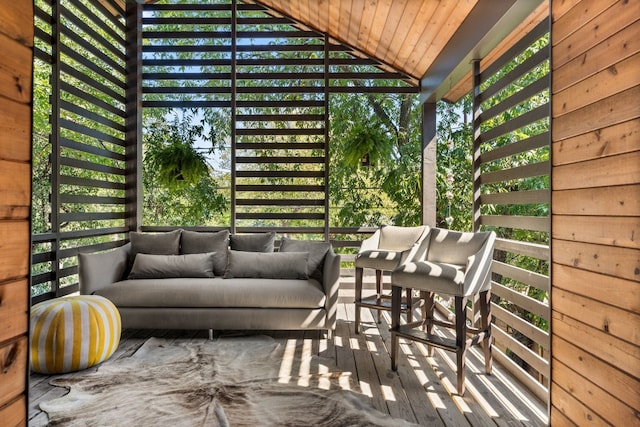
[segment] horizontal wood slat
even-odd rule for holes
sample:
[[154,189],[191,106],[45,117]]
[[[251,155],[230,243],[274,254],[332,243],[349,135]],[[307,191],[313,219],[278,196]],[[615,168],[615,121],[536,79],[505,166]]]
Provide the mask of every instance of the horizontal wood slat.
[[494,249],[509,252],[531,257],[542,260],[550,260],[550,250],[548,245],[544,245],[542,244],[497,238]]
[[324,213],[291,213],[287,212],[275,213],[269,212],[247,213],[238,212],[235,216],[239,219],[282,220],[324,220],[325,218]]
[[628,280],[638,281],[638,273],[640,270],[640,252],[636,249],[623,248],[577,242],[566,241],[562,240],[554,240],[554,244],[552,248],[552,259],[557,263]]
[[[621,216],[636,216],[640,209],[640,184],[635,185],[611,186],[592,188],[571,189],[554,191],[552,195],[552,199],[553,213],[563,215],[585,215],[610,216],[614,217]],[[578,185],[580,182],[575,182],[570,185]],[[590,201],[587,203],[583,202],[586,200]]]
[[69,213],[60,213],[58,216],[60,222],[66,222],[89,221],[107,220],[120,219],[125,219],[125,212],[73,212]]
[[494,260],[492,266],[492,272],[518,281],[522,283],[548,292],[549,290],[549,277],[545,275],[531,271],[512,265]]
[[0,160],[11,160],[21,162],[28,162],[31,155],[31,136],[29,130],[31,127],[31,110],[29,105],[12,101],[8,99],[3,99],[0,103],[0,115],[2,119],[0,122]]
[[[627,280],[602,274],[597,272],[592,272],[571,266],[559,264],[553,264],[553,275],[552,279],[554,288],[562,289],[577,295],[583,295],[609,305],[635,313],[640,313],[640,287],[636,281]],[[621,295],[625,296],[623,299]]]
[[545,320],[549,320],[550,316],[549,312],[548,305],[535,299],[500,284],[496,282],[492,282],[492,295],[498,296],[504,300],[540,317]]
[[28,367],[26,362],[29,361],[27,336],[25,335],[0,343],[0,358],[3,362],[3,369],[0,370],[0,408],[16,399],[22,393],[26,390],[27,386],[26,380]]
[[538,163],[534,163],[507,169],[500,170],[493,172],[482,173],[480,176],[480,183],[485,184],[534,177],[548,175],[550,171],[550,164],[547,162],[542,162]]
[[489,162],[540,148],[550,146],[550,133],[547,131],[518,141],[507,144],[481,154],[479,160],[480,164],[484,164]]
[[124,169],[96,163],[84,160],[75,159],[66,157],[60,157],[60,165],[75,168],[116,175],[123,176],[127,173]]
[[526,336],[546,349],[549,349],[550,341],[548,333],[538,328],[534,325],[496,304],[492,304],[492,314],[498,319],[519,332]]
[[14,337],[28,333],[28,318],[29,284],[27,278],[23,278],[18,280],[0,283],[0,342],[6,341]]
[[241,206],[285,206],[289,207],[304,206],[324,206],[326,203],[324,199],[236,199],[236,205]]
[[318,185],[236,185],[236,191],[247,191],[270,192],[324,192],[324,186]]
[[588,168],[585,168],[585,163],[575,163],[564,165],[554,167],[554,181],[556,190],[562,190],[574,188],[590,188],[610,186],[630,185],[633,186],[640,182],[640,169],[637,167],[640,163],[640,151],[635,151],[614,156],[604,157],[599,159],[595,159],[588,162]]
[[562,215],[558,213],[552,217],[552,222],[553,238],[561,240],[569,240],[610,246],[640,249],[640,241],[636,238],[640,233],[640,216],[625,217],[615,216],[596,216]]
[[9,426],[13,426],[28,425],[27,407],[26,396],[22,395],[0,407],[0,418]]
[[508,349],[516,355],[543,376],[548,377],[549,375],[549,362],[515,339],[500,328],[492,328],[492,334],[498,347],[502,347]]
[[324,178],[325,172],[321,170],[319,171],[236,171],[236,178]]
[[[631,2],[620,0],[613,6],[607,9],[589,22],[584,26],[580,28],[570,28],[575,31],[569,36],[558,42],[554,42],[552,63],[554,70],[563,66],[569,61],[582,55],[592,47],[602,41],[606,40],[637,20],[640,15],[640,4],[637,2]],[[554,23],[554,31],[558,24]]]
[[324,164],[325,160],[324,157],[306,157],[300,156],[284,157],[280,156],[274,157],[256,157],[240,156],[236,156],[235,161],[240,164],[276,164],[280,163],[285,164]]
[[587,296],[572,293],[559,288],[554,288],[553,296],[554,300],[554,309],[584,324],[600,330],[615,337],[637,346],[640,344],[640,329],[629,326],[640,324],[640,315],[616,308],[600,302]]
[[488,142],[508,133],[514,131],[534,122],[549,118],[549,104],[544,104],[526,112],[504,123],[482,133],[479,139],[480,142]]
[[17,101],[24,104],[30,102],[31,91],[27,88],[31,88],[32,82],[32,75],[26,71],[29,69],[22,64],[32,62],[32,49],[24,44],[13,39],[4,34],[0,33],[0,43],[3,47],[3,54],[0,58],[0,89],[0,95],[12,100]]
[[107,189],[124,190],[126,188],[124,183],[97,180],[93,179],[62,175],[60,178],[60,185],[69,185],[86,187],[107,188]]
[[[552,310],[553,333],[558,337],[570,342],[579,348],[589,353],[594,354],[613,368],[618,369],[636,378],[640,377],[640,366],[637,362],[640,358],[640,347],[621,340],[603,331],[582,323],[557,311]],[[597,347],[593,347],[593,343],[598,343]]]
[[320,143],[298,142],[279,143],[263,142],[252,143],[246,142],[240,142],[236,144],[236,150],[309,150],[324,150],[325,144],[321,142]]
[[121,161],[125,161],[126,159],[125,155],[123,154],[111,151],[104,148],[85,144],[65,138],[60,138],[60,146],[66,148],[78,151],[103,157]]
[[548,232],[550,229],[550,219],[547,217],[521,216],[491,215],[483,215],[479,218],[482,225],[526,230]]
[[574,370],[576,375],[589,378],[592,383],[599,385],[602,389],[606,390],[622,402],[626,402],[632,408],[634,403],[640,401],[640,390],[637,386],[637,380],[617,369],[613,369],[607,364],[590,353],[573,345],[569,342],[556,336],[552,336],[552,348],[557,349],[558,361]]
[[485,194],[480,195],[479,202],[484,205],[488,204],[503,205],[534,204],[548,204],[550,201],[551,195],[549,190],[532,190],[528,191],[516,191],[504,193]]

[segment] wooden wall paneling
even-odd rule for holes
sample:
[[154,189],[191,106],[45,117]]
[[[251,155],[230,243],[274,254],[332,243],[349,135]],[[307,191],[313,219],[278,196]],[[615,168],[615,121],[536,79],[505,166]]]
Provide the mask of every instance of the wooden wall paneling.
[[31,122],[31,110],[30,105],[4,98],[0,105],[0,116],[2,119],[0,122],[0,160],[6,160],[22,162],[28,162],[31,156],[30,143],[31,134],[30,130]]
[[[583,0],[578,7],[573,7],[568,8],[567,6],[571,6],[571,2],[567,1],[563,1],[564,5],[559,7],[555,7],[556,11],[553,15],[557,26],[555,30],[553,44],[556,45],[577,30],[599,15],[619,0]],[[573,6],[578,2],[573,1]]]
[[556,44],[555,41],[555,35],[556,31],[563,32],[562,23],[554,22],[553,69],[559,68],[567,62],[579,56],[597,44],[609,38],[637,20],[640,15],[640,2],[624,0],[618,0],[617,3],[575,31],[568,37]]
[[0,419],[8,426],[15,426],[26,425],[27,415],[27,404],[25,396],[20,396],[11,402],[4,406],[0,407]]
[[[614,216],[636,216],[640,209],[640,184],[633,185],[609,186],[593,188],[558,190],[553,191],[552,196],[552,203],[555,214]],[[636,239],[636,236],[627,236],[626,238]]]
[[[638,166],[640,163],[640,150],[628,153],[595,159],[584,163],[577,163],[559,166],[554,167],[554,174],[555,188],[559,190],[573,188],[589,188],[609,186],[632,185],[640,182],[640,170]],[[576,177],[580,177],[579,184],[576,184]],[[588,164],[588,170],[584,168]],[[613,211],[617,207],[611,207]]]
[[584,107],[566,114],[556,117],[552,129],[552,140],[555,142],[571,137],[594,131],[640,117],[640,105],[637,101],[640,97],[640,87],[636,85],[632,88],[604,99],[596,103]]
[[605,304],[595,299],[566,291],[559,288],[554,288],[554,309],[568,316],[594,328],[599,329],[612,336],[628,342],[637,346],[640,344],[640,330],[631,325],[640,325],[640,315]]
[[[592,299],[634,313],[640,313],[640,286],[634,281],[609,276],[599,273],[587,271],[572,266],[556,264],[554,270],[554,278],[553,282],[554,288],[560,289],[577,294],[587,295]],[[626,296],[622,299],[620,295]]]
[[640,269],[640,252],[636,249],[622,248],[578,242],[574,242],[559,240],[555,240],[552,249],[552,258],[556,264],[570,265],[582,269],[595,272],[599,272],[624,279],[638,281]]
[[621,60],[640,52],[640,21],[636,21],[609,38],[604,40],[555,70],[552,76],[553,80],[553,87],[555,92],[561,91],[570,85],[580,81],[598,72],[613,66]]
[[554,166],[583,161],[608,156],[636,151],[640,151],[640,119],[634,119],[611,126],[606,127],[553,143],[552,150],[553,150],[552,159]]
[[553,238],[563,240],[593,243],[603,245],[640,249],[640,244],[637,238],[640,234],[640,217],[604,216],[589,216],[563,215],[559,213],[553,216],[552,221]]
[[620,426],[632,426],[636,423],[637,419],[634,413],[634,409],[613,396],[604,388],[607,384],[599,384],[597,385],[580,375],[576,375],[576,372],[568,366],[554,359],[552,363],[552,369],[554,372],[554,382],[561,385],[564,390],[570,391],[572,397],[583,403],[587,407],[608,424]]
[[610,366],[588,352],[573,345],[569,342],[556,336],[552,336],[552,347],[560,357],[556,358],[563,364],[570,367],[575,372],[574,375],[579,375],[585,377],[590,377],[591,381],[614,396],[621,401],[640,402],[640,389],[637,385],[637,380],[631,376],[616,369],[610,369]]
[[[0,343],[0,411],[7,405],[24,396],[27,387],[28,353],[28,339],[25,333],[10,340]],[[26,427],[26,418],[23,423]]]
[[27,279],[22,278],[15,281],[0,283],[0,342],[5,342],[12,338],[26,333],[28,326],[28,319],[26,315],[29,311],[28,304],[29,294],[28,296],[29,284]]
[[638,74],[640,69],[640,54],[637,54],[625,59],[559,92],[554,88],[554,93],[553,116],[556,117],[565,113],[574,111],[583,107],[597,102],[605,98],[634,87],[637,83]]
[[[552,315],[553,328],[552,335],[560,338],[593,355],[609,365],[607,369],[612,370],[616,369],[636,378],[640,378],[640,366],[637,362],[640,358],[640,347],[614,337],[603,331],[584,324],[560,312],[553,310]],[[562,358],[559,350],[556,356],[555,349],[553,358]],[[637,404],[637,402],[629,402],[630,405]],[[552,395],[552,406],[555,404]],[[552,371],[552,379],[555,379]]]

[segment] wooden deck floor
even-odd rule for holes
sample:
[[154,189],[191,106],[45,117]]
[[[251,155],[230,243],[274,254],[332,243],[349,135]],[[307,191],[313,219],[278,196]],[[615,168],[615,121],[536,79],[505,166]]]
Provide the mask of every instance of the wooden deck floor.
[[[333,360],[342,371],[350,371],[364,393],[368,395],[373,406],[383,412],[426,426],[547,426],[546,405],[537,399],[495,362],[493,375],[484,375],[482,353],[475,349],[469,352],[467,362],[467,390],[463,398],[456,394],[455,354],[437,350],[432,358],[426,357],[426,349],[422,344],[401,342],[401,355],[397,373],[390,370],[389,344],[390,340],[388,312],[383,313],[382,323],[378,325],[374,320],[375,312],[363,309],[363,333],[356,335],[353,328],[354,308],[350,298],[341,298],[338,327],[332,341],[328,340],[324,334],[313,331],[263,331],[246,333],[265,333],[284,343],[295,341],[308,351]],[[170,338],[208,339],[206,331],[125,330],[119,348],[113,358],[129,357],[151,336]],[[47,425],[47,416],[39,408],[39,402],[48,400],[65,395],[68,390],[48,385],[49,376],[32,374],[30,385],[30,426]],[[83,375],[80,372],[66,375]]]

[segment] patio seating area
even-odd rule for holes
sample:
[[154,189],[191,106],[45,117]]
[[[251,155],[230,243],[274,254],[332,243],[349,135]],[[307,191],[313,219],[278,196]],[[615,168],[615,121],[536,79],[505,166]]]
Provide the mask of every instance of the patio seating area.
[[[372,406],[382,412],[425,426],[545,426],[548,422],[546,406],[511,375],[498,365],[490,376],[485,376],[482,351],[478,348],[468,352],[466,392],[463,398],[457,395],[455,354],[437,349],[433,358],[428,358],[425,346],[401,341],[398,373],[391,371],[390,348],[390,312],[382,313],[382,323],[378,324],[375,310],[362,309],[362,333],[354,334],[354,308],[352,292],[341,293],[338,315],[338,325],[332,341],[324,333],[315,331],[252,331],[247,333],[265,334],[273,337],[287,347],[301,343],[305,351],[333,360],[341,370],[351,372],[365,394],[369,395]],[[175,339],[208,340],[207,331],[124,330],[119,348],[112,358],[128,357],[151,336]],[[30,381],[29,425],[33,427],[46,426],[47,415],[38,409],[38,404],[67,394],[67,389],[48,385],[49,375],[31,374]],[[83,375],[82,371],[65,375]]]

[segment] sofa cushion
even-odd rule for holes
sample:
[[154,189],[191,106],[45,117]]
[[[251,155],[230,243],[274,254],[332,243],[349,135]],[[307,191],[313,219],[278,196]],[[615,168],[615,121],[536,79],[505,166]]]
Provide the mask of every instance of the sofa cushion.
[[282,238],[279,250],[281,252],[306,252],[309,254],[307,264],[309,276],[319,281],[322,281],[322,275],[325,256],[331,248],[331,244],[329,242],[296,240],[286,238]]
[[261,233],[237,235],[230,235],[230,250],[253,252],[273,252],[276,234],[275,232],[270,232],[266,233]]
[[115,283],[96,292],[112,301],[117,307],[179,307],[212,308],[283,308],[317,309],[325,306],[326,296],[320,283],[312,279],[306,280],[259,279],[253,278],[223,279],[217,278],[181,278],[128,280]]
[[308,274],[307,269],[308,253],[304,252],[276,252],[268,253],[237,251],[230,250],[228,254],[228,262],[224,277],[225,279],[234,278],[257,278],[280,279],[308,279]]
[[215,252],[213,267],[213,271],[216,276],[220,276],[224,275],[227,262],[227,252],[229,244],[229,230],[222,230],[214,233],[208,232],[199,232],[183,230],[181,236],[181,243],[180,254],[194,254]]
[[179,255],[180,239],[182,230],[178,229],[170,232],[158,233],[148,233],[130,232],[129,236],[131,244],[131,263],[133,260],[138,253],[158,255]]
[[142,279],[191,277],[196,278],[214,277],[213,266],[215,257],[215,253],[211,253],[180,255],[155,255],[140,253],[136,256],[131,271],[128,276],[129,279]]

